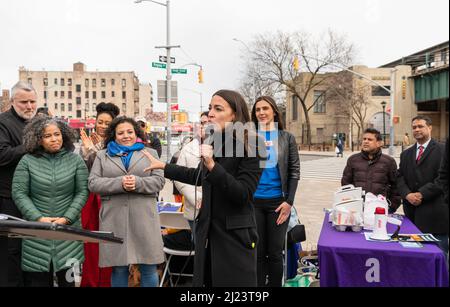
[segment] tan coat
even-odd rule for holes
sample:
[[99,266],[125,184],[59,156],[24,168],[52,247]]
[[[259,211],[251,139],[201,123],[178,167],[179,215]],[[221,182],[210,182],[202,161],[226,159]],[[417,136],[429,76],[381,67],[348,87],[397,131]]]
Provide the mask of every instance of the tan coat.
[[[156,193],[163,189],[165,182],[162,170],[156,170],[150,173],[144,173],[144,169],[149,166],[148,159],[140,152],[134,152],[128,172],[125,169],[120,157],[110,157],[104,149],[98,153],[89,178],[89,187],[90,191],[101,195],[102,205],[100,213],[100,231],[112,231],[116,236],[124,239],[124,243],[120,245],[112,244],[100,244],[99,267],[126,266],[132,264],[159,264],[164,262],[163,243],[161,235],[156,201]],[[122,178],[126,175],[136,175],[136,191],[128,193],[122,188]],[[144,149],[151,153],[157,159],[157,152],[151,149]]]

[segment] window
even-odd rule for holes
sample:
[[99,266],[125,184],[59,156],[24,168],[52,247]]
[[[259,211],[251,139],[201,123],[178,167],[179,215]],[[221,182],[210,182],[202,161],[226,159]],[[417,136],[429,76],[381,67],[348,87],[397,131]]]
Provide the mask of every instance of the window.
[[46,98],[47,100],[47,91],[44,91],[44,96],[43,94],[45,100]]
[[28,78],[27,82],[29,83],[27,84],[32,84],[32,78]]
[[111,94],[111,95],[114,99],[115,95],[115,91],[112,91]]
[[89,79],[85,79],[85,87],[88,88],[89,86]]
[[58,91],[54,91],[54,97],[58,97]]
[[325,95],[323,91],[314,91],[314,103],[315,101],[314,109],[314,113],[320,113],[325,114],[326,112],[326,108]]
[[85,106],[85,111],[86,113],[89,112],[89,103],[86,103]]
[[95,103],[93,103],[92,106],[92,112],[96,112],[96,108],[97,104]]
[[48,78],[44,78],[43,80],[43,84],[44,86],[48,86]]
[[111,85],[114,86],[115,86],[115,79],[111,79]]
[[439,110],[439,105],[437,101],[430,101],[432,102],[422,103],[418,103],[417,106],[419,112],[438,112]]
[[71,112],[72,112],[73,107],[72,109],[72,103],[69,103],[68,106],[68,111]]
[[60,79],[60,84],[61,86],[65,86],[65,79],[63,78]]
[[125,115],[126,114],[127,108],[127,107],[126,103],[123,103],[122,106],[122,111]]
[[441,51],[441,61],[444,63],[442,64],[446,64],[448,63],[447,60],[447,56],[448,50],[445,50]]
[[94,91],[93,93],[92,91],[93,99],[97,99],[97,92]]
[[101,92],[101,97],[102,99],[106,99],[106,92],[104,91]]
[[73,79],[69,78],[67,84],[68,82],[68,86],[72,86],[72,80]]
[[63,103],[61,103],[61,112],[65,112],[65,104]]
[[105,87],[106,85],[106,80],[105,79],[101,79],[101,87]]
[[95,88],[96,86],[96,79],[92,79],[92,87]]
[[[388,97],[390,96],[390,92],[386,91],[386,90],[379,86],[373,86],[372,89],[372,96],[384,97]],[[390,90],[390,86],[385,86],[386,88]]]
[[58,105],[59,104],[55,103],[54,108],[56,110],[58,110]]
[[68,94],[68,99],[72,99],[72,91],[69,91]]
[[126,79],[122,79],[122,87],[126,87]]
[[81,93],[81,86],[82,85],[78,84],[76,86],[76,91],[77,93]]
[[77,97],[76,99],[76,103],[77,105],[81,105],[81,97]]
[[293,96],[292,99],[292,121],[297,121],[298,119],[298,98],[297,96]]
[[65,98],[65,93],[66,92],[62,91],[60,93],[60,98]]
[[76,116],[77,118],[81,118],[82,117],[82,113],[81,115],[82,111],[81,110],[77,110],[76,113],[77,115]]
[[88,99],[89,99],[89,91],[85,91],[85,98]]
[[317,128],[316,130],[317,142],[319,143],[323,143],[324,141],[324,128]]
[[58,83],[58,79],[56,77],[54,80],[54,84],[57,85]]
[[122,94],[122,99],[126,99],[126,91],[123,91]]

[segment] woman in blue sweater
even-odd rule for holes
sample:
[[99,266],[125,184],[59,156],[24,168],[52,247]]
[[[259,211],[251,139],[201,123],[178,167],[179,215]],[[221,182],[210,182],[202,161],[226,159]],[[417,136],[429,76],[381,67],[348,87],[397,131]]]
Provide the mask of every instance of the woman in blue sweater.
[[[300,177],[300,163],[297,145],[293,135],[285,131],[280,112],[273,98],[264,96],[257,99],[252,111],[252,120],[255,124],[261,137],[265,140],[267,151],[269,155],[267,163],[254,196],[255,202],[255,211],[259,241],[257,253],[258,257],[258,266],[257,270],[258,280],[258,286],[281,287],[283,275],[283,247],[291,210]],[[266,283],[268,276],[268,285]]]

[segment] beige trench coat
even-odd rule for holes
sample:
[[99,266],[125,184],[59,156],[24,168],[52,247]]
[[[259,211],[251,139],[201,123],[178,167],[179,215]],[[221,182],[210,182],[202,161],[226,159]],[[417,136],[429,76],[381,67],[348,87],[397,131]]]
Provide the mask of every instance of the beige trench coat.
[[[98,153],[89,177],[89,188],[91,192],[99,194],[103,203],[100,212],[100,231],[114,232],[115,236],[125,239],[123,244],[100,244],[99,267],[126,266],[132,264],[159,264],[164,262],[163,243],[161,235],[156,200],[156,194],[163,189],[165,182],[162,170],[156,170],[150,173],[144,173],[144,169],[149,167],[149,162],[142,152],[135,152],[132,157],[128,173],[125,168],[120,157],[110,157],[104,149]],[[126,175],[136,175],[136,192],[126,192],[122,186],[122,178]],[[146,148],[152,155],[157,158],[156,151]]]

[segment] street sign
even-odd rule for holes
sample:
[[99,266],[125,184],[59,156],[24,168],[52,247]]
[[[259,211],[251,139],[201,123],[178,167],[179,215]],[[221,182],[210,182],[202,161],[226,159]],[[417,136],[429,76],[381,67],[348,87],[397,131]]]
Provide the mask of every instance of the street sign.
[[166,69],[167,67],[167,65],[163,63],[161,63],[153,62],[152,65],[153,68],[157,68]]
[[[160,103],[167,103],[167,94],[166,96],[167,90],[167,81],[165,80],[159,80],[157,81],[158,101]],[[171,85],[172,91],[171,89],[171,94],[172,100],[171,98],[171,103],[178,103],[178,85],[177,81],[171,81]]]
[[171,106],[171,110],[174,111],[179,111],[179,105],[177,104],[172,104]]
[[172,69],[172,74],[187,74],[188,70],[187,72],[187,69]]
[[[167,56],[159,56],[159,61],[165,63],[167,63]],[[174,64],[175,64],[175,60],[177,60],[173,57],[171,57],[171,63]]]

